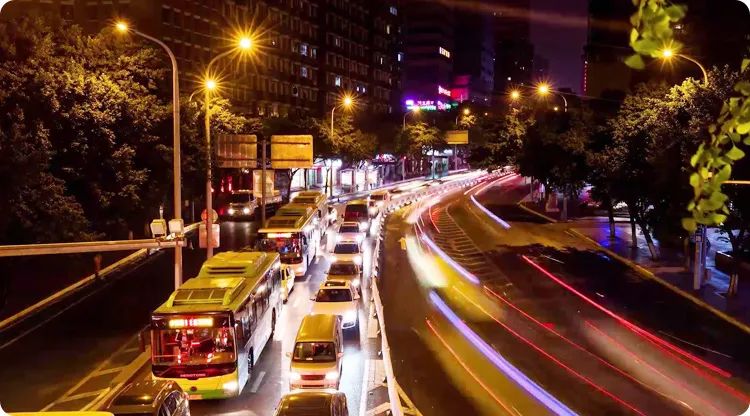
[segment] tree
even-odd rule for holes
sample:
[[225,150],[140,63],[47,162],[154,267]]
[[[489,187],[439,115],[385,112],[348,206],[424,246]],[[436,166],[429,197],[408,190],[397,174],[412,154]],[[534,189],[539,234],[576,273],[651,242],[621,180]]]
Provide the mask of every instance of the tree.
[[471,149],[469,160],[472,166],[486,168],[494,168],[516,163],[517,158],[523,146],[523,141],[526,136],[527,130],[534,122],[532,118],[520,113],[509,113],[498,117],[492,116],[481,118],[469,131],[469,138]]

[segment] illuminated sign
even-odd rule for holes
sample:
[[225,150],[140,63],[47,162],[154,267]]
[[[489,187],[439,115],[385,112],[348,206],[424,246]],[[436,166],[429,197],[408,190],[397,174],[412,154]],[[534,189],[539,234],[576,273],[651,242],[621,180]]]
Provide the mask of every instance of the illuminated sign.
[[451,56],[451,52],[446,49],[442,47],[439,47],[439,53],[444,56],[448,58],[452,57]]
[[290,233],[269,233],[267,234],[268,238],[291,238],[292,234]]
[[445,95],[449,97],[451,96],[451,91],[442,87],[443,86],[438,85],[438,93],[442,95]]
[[191,328],[200,327],[213,327],[213,318],[206,317],[204,318],[195,318],[173,319],[169,319],[169,328],[184,328],[193,327]]
[[405,101],[406,107],[409,111],[417,108],[421,111],[448,111],[458,105],[446,102],[430,100],[414,100],[410,99]]

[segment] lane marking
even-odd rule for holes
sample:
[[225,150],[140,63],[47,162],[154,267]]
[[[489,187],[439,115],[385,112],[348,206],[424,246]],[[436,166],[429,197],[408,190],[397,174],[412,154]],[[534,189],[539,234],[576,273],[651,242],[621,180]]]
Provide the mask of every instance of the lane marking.
[[733,357],[724,353],[693,343],[680,338],[660,330],[659,331],[660,333],[671,338],[681,342],[703,350],[719,355],[723,356],[730,359],[733,359]]
[[560,264],[565,264],[564,262],[547,255],[542,255],[542,257],[544,257],[548,259],[556,262]]
[[369,369],[369,359],[365,359],[363,367],[363,375],[362,380],[361,391],[359,415],[361,416],[366,414],[367,408],[368,387]]
[[385,402],[374,408],[369,410],[368,409],[366,413],[360,413],[367,416],[371,416],[386,412],[390,409],[390,403],[386,402]]
[[253,383],[251,387],[251,393],[257,393],[261,383],[266,373],[265,371],[261,371],[258,376],[256,380]]

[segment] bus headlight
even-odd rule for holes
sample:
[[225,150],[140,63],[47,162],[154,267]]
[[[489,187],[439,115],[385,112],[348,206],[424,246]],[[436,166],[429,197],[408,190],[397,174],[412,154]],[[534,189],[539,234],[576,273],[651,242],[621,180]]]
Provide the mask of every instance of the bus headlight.
[[355,279],[352,281],[352,285],[355,287],[359,287],[360,283],[360,280],[359,279]]
[[358,255],[356,256],[354,256],[353,260],[355,264],[359,264],[358,265],[362,263],[362,256]]
[[299,381],[301,380],[301,376],[300,373],[296,372],[290,372],[289,379],[290,377],[290,381]]
[[225,382],[223,385],[223,389],[225,392],[232,393],[236,392],[238,388],[238,383],[235,379],[231,381]]
[[343,241],[343,237],[341,235],[337,235],[336,240],[336,242],[340,242]]
[[344,313],[343,318],[343,323],[352,323],[356,321],[357,316],[357,312],[352,310],[353,311],[348,311]]
[[366,231],[368,227],[368,223],[366,222],[361,222],[360,221],[359,226],[360,231]]
[[338,379],[339,375],[338,372],[334,371],[330,371],[325,374],[325,379],[329,381],[333,381]]
[[245,207],[244,209],[243,207],[243,214],[248,215],[252,212],[251,211],[249,207]]
[[227,211],[229,215],[233,215],[235,214],[235,210],[233,208],[229,208]]
[[337,256],[335,255],[330,255],[329,259],[330,263],[331,261],[332,263],[337,261]]
[[358,234],[356,238],[357,242],[361,243],[364,239],[364,236],[362,234]]

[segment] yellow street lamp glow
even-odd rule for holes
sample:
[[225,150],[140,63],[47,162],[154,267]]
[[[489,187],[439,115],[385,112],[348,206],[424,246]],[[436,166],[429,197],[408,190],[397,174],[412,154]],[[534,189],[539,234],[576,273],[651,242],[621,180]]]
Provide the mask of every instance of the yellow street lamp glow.
[[544,84],[540,84],[537,86],[537,90],[540,95],[546,95],[550,93],[550,89],[549,85],[542,83]]
[[348,96],[345,96],[343,99],[343,105],[348,108],[349,107],[351,107],[353,103],[353,101],[352,97]]
[[123,33],[128,31],[129,29],[128,25],[126,22],[120,21],[115,24],[116,31],[117,30]]
[[412,109],[413,112],[415,113],[419,113],[420,111],[420,107],[416,106],[415,105]]
[[558,106],[554,106],[553,109],[555,112],[559,111],[559,107]]
[[217,84],[215,80],[211,79],[207,79],[205,82],[205,86],[209,91],[214,90],[217,86]]
[[463,110],[463,114],[465,115],[469,115],[470,113],[470,109],[466,108]]
[[252,40],[248,37],[241,37],[239,40],[238,44],[241,50],[247,50],[251,49],[253,45]]
[[510,98],[513,100],[518,100],[520,97],[520,92],[517,90],[512,90],[510,94]]
[[674,50],[673,50],[670,48],[665,48],[660,52],[660,56],[661,54],[662,58],[667,59],[672,58],[674,55]]

